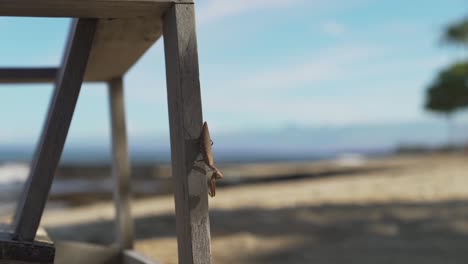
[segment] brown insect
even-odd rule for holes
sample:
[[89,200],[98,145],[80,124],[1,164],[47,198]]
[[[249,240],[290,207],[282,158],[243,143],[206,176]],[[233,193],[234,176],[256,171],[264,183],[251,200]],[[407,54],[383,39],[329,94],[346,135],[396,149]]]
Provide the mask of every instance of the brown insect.
[[211,140],[208,128],[207,122],[204,122],[200,139],[200,148],[204,163],[209,167],[212,172],[212,175],[210,181],[210,185],[209,196],[214,197],[216,193],[216,180],[224,178],[223,177],[222,173],[215,167],[214,162],[212,151],[212,147],[213,143]]

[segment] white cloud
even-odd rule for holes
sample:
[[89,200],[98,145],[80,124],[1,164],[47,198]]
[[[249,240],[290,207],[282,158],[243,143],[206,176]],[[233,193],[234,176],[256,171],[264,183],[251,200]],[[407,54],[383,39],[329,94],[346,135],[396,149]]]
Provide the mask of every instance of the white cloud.
[[[317,95],[294,98],[287,98],[286,93],[291,92],[286,89],[279,94],[284,94],[285,99],[271,96],[271,93],[267,93],[263,96],[252,95],[244,91],[235,93],[222,97],[218,95],[207,94],[204,109],[208,117],[213,117],[213,125],[217,126],[217,122],[225,122],[217,119],[214,113],[228,116],[231,123],[220,127],[227,130],[236,128],[243,123],[258,119],[258,123],[265,122],[272,122],[280,125],[285,121],[301,125],[338,125],[358,123],[387,122],[407,120],[416,120],[422,117],[422,109],[420,112],[420,105],[415,103],[420,97],[420,93],[407,93],[403,99],[400,91],[411,90],[420,84],[416,81],[402,81],[404,82],[386,83],[378,87],[371,84],[363,83],[361,88],[366,91],[364,97],[358,94],[351,96],[347,90],[343,90],[343,95],[337,96],[323,96]],[[347,86],[342,89],[349,89]],[[394,107],[397,102],[398,107]]]
[[336,21],[328,20],[330,21],[325,21],[320,24],[320,28],[322,32],[330,36],[335,37],[340,37],[346,34],[347,33],[347,29],[345,25]]
[[264,9],[271,9],[282,8],[291,6],[300,2],[304,2],[304,0],[233,0],[207,0],[198,7],[199,11],[197,15],[197,23],[202,24],[212,22],[228,17],[239,15],[244,13]]
[[[400,56],[393,59],[389,58],[389,54],[394,54],[391,47],[366,45],[340,46],[319,51],[295,62],[279,61],[269,68],[259,72],[237,71],[229,70],[237,73],[230,79],[223,79],[223,87],[216,85],[204,85],[204,94],[205,112],[214,120],[223,115],[228,116],[232,124],[222,125],[231,128],[235,128],[245,122],[280,122],[285,120],[305,125],[338,124],[376,122],[388,122],[398,120],[415,120],[424,116],[421,106],[422,92],[433,71],[448,59],[444,56],[411,57],[403,61]],[[343,92],[326,90],[330,83],[343,83]],[[304,92],[302,87],[310,87],[311,92]],[[397,102],[398,108],[394,107]]]
[[230,87],[239,87],[250,90],[262,90],[285,89],[303,84],[315,84],[320,82],[337,78],[338,76],[342,77],[350,72],[350,68],[355,64],[362,60],[366,60],[375,56],[379,52],[379,48],[371,46],[363,45],[359,47],[336,47],[320,51],[314,55],[304,56],[298,63],[292,62],[278,62],[274,65],[280,65],[260,72],[256,72],[250,75],[245,76],[240,80],[230,82]]
[[[322,11],[323,8],[330,9],[342,9],[354,8],[367,2],[370,0],[346,0],[348,1],[324,0],[208,0],[197,2],[197,21],[199,25],[205,24],[206,23],[218,21],[228,17],[232,17],[255,11],[271,9],[284,9],[292,7],[308,8],[310,12],[316,13]],[[304,6],[305,3],[308,6]]]
[[[338,123],[365,117],[349,110],[349,105],[343,105],[336,102],[322,101],[316,97],[312,98],[305,96],[300,100],[283,100],[274,97],[285,92],[295,93],[295,89],[304,84],[316,89],[323,89],[322,82],[340,79],[356,73],[365,62],[361,62],[377,56],[381,53],[381,48],[369,45],[355,45],[339,46],[316,51],[308,55],[288,61],[279,61],[267,69],[260,67],[254,67],[262,70],[253,71],[250,67],[243,69],[225,69],[225,71],[233,73],[229,79],[210,77],[206,82],[202,82],[204,107],[206,113],[224,113],[228,116],[232,116],[236,121],[229,126],[225,125],[220,127],[237,127],[241,119],[245,118],[254,117],[259,120],[276,120],[270,116],[274,115],[281,119],[295,118],[294,121],[326,123],[331,122]],[[154,82],[151,86],[143,85],[128,91],[129,99],[140,104],[157,105],[159,110],[166,109],[166,101],[165,89],[155,89]],[[135,126],[131,126],[131,134],[140,129]],[[316,114],[312,116],[307,114],[312,112]],[[219,87],[220,79],[223,86]]]
[[[422,57],[406,56],[402,48],[376,39],[359,39],[348,40],[346,44],[314,51],[295,58],[287,57],[287,51],[269,64],[260,61],[253,63],[247,60],[244,66],[226,63],[221,65],[222,71],[207,72],[207,66],[203,72],[207,75],[202,75],[202,88],[205,116],[214,121],[211,125],[223,128],[238,128],[242,122],[280,122],[284,120],[307,124],[335,124],[380,121],[386,121],[394,119],[414,119],[421,116],[419,101],[426,78],[424,74],[430,75],[431,71],[447,58],[430,56]],[[198,5],[199,9],[198,18],[200,23],[214,23],[228,17],[242,16],[246,13],[265,9],[286,8],[294,5],[304,0],[239,0],[235,1],[215,0],[208,0]],[[166,112],[164,77],[147,81],[145,76],[141,76],[135,71],[132,80],[140,85],[129,91],[130,99],[134,104],[157,105]],[[351,28],[337,20],[331,18],[318,24],[320,30],[332,36],[350,35]],[[336,93],[336,97],[332,97],[326,90],[330,83],[341,83],[347,93]],[[418,75],[418,80],[403,80],[400,73],[411,72],[404,75],[407,79],[413,72]],[[137,122],[130,130],[134,133],[143,131],[143,126]],[[396,102],[401,104],[394,112],[388,110]],[[395,83],[380,83],[389,81],[389,76],[395,76]],[[304,91],[305,86],[317,90],[310,92]],[[411,91],[402,98],[401,91]],[[311,1],[316,7],[322,1]],[[286,93],[297,96],[280,97]],[[400,26],[391,27],[398,33]],[[320,97],[320,93],[328,95]]]
[[[394,50],[388,46],[379,46],[368,43],[355,43],[322,49],[301,57],[278,60],[270,65],[240,68],[226,66],[223,71],[230,73],[219,77],[212,76],[202,81],[203,100],[206,117],[213,121],[213,126],[218,127],[222,130],[236,129],[244,123],[279,122],[286,120],[300,124],[337,124],[395,120],[400,119],[414,119],[421,116],[419,101],[426,77],[419,75],[412,80],[396,79],[390,83],[378,83],[388,80],[387,76],[399,76],[402,72],[416,70],[429,74],[446,60],[445,56],[410,58],[403,60],[398,56],[393,59],[389,58],[389,54],[394,54]],[[142,86],[129,90],[131,101],[151,105],[157,105],[158,109],[166,114],[165,87],[156,88],[154,82],[146,82],[141,75]],[[341,82],[346,90],[334,97],[325,90],[329,83]],[[144,129],[135,123],[131,131],[140,133]],[[399,101],[400,107],[393,111],[389,111],[394,101]],[[318,92],[304,93],[303,87],[310,87]],[[291,95],[303,95],[300,99],[296,96],[290,97],[280,96],[287,93]],[[402,100],[402,91],[410,91]],[[227,119],[219,118],[226,115]],[[164,86],[162,79],[160,86]],[[353,93],[348,92],[353,88]],[[150,87],[145,83],[151,83]]]

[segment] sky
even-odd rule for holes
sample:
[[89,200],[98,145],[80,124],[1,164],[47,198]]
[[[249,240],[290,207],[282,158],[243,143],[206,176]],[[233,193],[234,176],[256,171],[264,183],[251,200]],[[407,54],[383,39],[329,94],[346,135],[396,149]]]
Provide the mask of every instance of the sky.
[[[435,76],[438,70],[465,56],[466,52],[444,44],[441,40],[441,33],[447,25],[468,15],[468,5],[465,0],[433,0],[421,1],[383,0],[198,0],[196,7],[201,86],[204,117],[215,134],[281,130],[287,127],[328,127],[332,126],[424,122],[444,122],[437,116],[423,110],[425,89]],[[151,136],[168,138],[168,122],[163,45],[160,39],[125,76],[125,94],[129,140]],[[68,19],[0,18],[0,46],[0,66],[57,66],[60,62],[69,25]],[[43,124],[52,90],[52,85],[3,85],[0,89],[0,144],[31,144],[36,142]],[[83,84],[68,140],[72,144],[92,144],[109,140],[109,111],[106,84]]]

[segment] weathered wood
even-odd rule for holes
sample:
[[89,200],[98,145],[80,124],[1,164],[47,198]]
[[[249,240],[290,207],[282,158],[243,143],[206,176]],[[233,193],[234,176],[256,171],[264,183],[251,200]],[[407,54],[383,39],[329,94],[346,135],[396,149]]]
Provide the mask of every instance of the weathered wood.
[[106,246],[89,244],[77,242],[65,241],[56,241],[56,251],[55,264],[113,264],[120,263],[121,256],[121,252],[119,248]]
[[131,170],[128,149],[125,116],[123,82],[121,77],[110,80],[109,85],[109,91],[111,122],[112,144],[112,154],[113,158],[112,167],[112,173],[114,181],[114,198],[116,213],[116,235],[118,246],[122,249],[132,249],[134,238],[133,223],[130,206],[131,198]]
[[97,26],[95,40],[84,79],[88,82],[106,82],[113,78],[123,76],[162,35],[162,16],[174,3],[187,2],[193,2],[190,0],[0,0],[0,16],[28,16],[51,17],[82,17],[100,18]]
[[55,81],[58,70],[57,68],[0,68],[0,83],[4,84],[23,83],[49,83]]
[[125,250],[123,254],[122,261],[123,264],[157,264],[160,262],[157,262],[145,256],[138,252],[131,250]]
[[158,11],[169,7],[174,3],[189,3],[194,2],[191,0],[0,0],[0,16],[17,16],[40,17],[64,17],[87,18],[116,18],[146,16],[151,15]]
[[139,58],[159,39],[162,34],[162,23],[161,19],[162,13],[156,13],[150,16],[120,19],[100,19],[97,26],[96,34],[87,69],[85,76],[85,81],[95,82],[98,81],[106,82],[110,80],[124,75]]
[[170,131],[172,167],[173,171],[176,213],[176,226],[177,230],[179,263],[188,264],[196,263],[201,264],[211,263],[210,237],[208,207],[208,191],[206,177],[206,171],[197,167],[196,159],[201,159],[199,140],[202,129],[202,112],[199,77],[197,46],[195,25],[194,6],[190,4],[176,4],[165,14],[163,27],[164,37],[167,85]]
[[[162,34],[162,22],[161,18],[163,10],[159,10],[161,13],[155,13],[150,16],[118,19],[100,19],[98,22],[94,41],[87,67],[84,80],[87,82],[106,82],[112,79],[124,75],[159,38]],[[53,68],[13,68],[9,69],[0,69],[0,83],[45,83],[54,81],[57,74],[57,69]]]
[[24,194],[19,202],[18,211],[15,218],[15,227],[14,238],[23,241],[33,241],[36,234],[43,211],[54,176],[55,171],[59,162],[80,90],[89,54],[91,49],[97,20],[93,19],[80,19],[74,21],[61,68],[58,77],[52,100],[50,105],[48,114],[38,147],[33,160],[31,172],[25,186]]

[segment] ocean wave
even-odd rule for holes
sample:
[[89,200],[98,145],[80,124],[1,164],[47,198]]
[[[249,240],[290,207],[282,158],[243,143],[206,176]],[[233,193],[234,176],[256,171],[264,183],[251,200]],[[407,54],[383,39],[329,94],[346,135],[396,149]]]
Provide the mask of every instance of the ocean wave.
[[0,165],[0,185],[2,185],[21,184],[25,182],[29,174],[30,170],[30,168],[28,164],[20,163],[5,163]]

